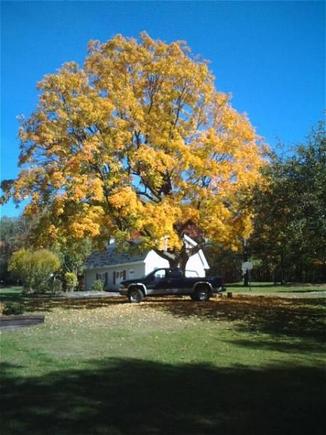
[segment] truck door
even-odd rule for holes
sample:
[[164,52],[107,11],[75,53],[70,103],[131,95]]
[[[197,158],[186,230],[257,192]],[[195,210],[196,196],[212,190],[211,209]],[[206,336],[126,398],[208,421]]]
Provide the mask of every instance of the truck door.
[[151,274],[151,276],[150,281],[146,282],[146,286],[147,288],[148,294],[153,295],[162,295],[166,294],[167,283],[166,280],[166,270],[164,269],[159,269],[155,271]]
[[181,294],[184,292],[182,291],[183,285],[183,275],[181,271],[176,269],[177,270],[170,270],[167,272],[167,276],[166,278],[168,286],[168,293],[171,294]]

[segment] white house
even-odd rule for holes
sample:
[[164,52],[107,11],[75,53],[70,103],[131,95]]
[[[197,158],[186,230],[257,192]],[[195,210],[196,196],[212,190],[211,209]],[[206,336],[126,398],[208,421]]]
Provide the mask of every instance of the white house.
[[[111,243],[105,251],[99,252],[95,252],[89,256],[86,262],[85,273],[85,289],[90,290],[94,281],[100,278],[104,283],[104,288],[108,290],[116,290],[122,280],[129,279],[134,279],[141,278],[156,269],[169,267],[169,262],[161,257],[153,250],[144,253],[144,254],[132,256],[125,253],[116,253],[115,244]],[[202,250],[189,258],[186,267],[186,275],[191,276],[197,276],[204,277],[209,266]],[[185,235],[184,240],[189,247],[195,246],[196,242],[189,237]]]

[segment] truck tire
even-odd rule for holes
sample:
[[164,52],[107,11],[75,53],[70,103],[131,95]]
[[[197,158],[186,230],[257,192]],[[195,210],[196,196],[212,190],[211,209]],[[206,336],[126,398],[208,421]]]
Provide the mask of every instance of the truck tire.
[[144,294],[142,290],[138,287],[131,287],[128,292],[128,298],[130,303],[140,303],[143,299],[144,298]]
[[195,291],[193,295],[191,295],[195,297],[191,299],[201,302],[203,302],[208,301],[210,297],[210,290],[208,286],[206,285],[198,285],[195,289]]

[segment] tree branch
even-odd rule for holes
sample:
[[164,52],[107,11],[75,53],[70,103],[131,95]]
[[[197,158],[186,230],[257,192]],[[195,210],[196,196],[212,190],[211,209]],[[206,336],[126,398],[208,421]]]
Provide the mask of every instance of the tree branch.
[[139,195],[143,196],[156,203],[159,203],[160,201],[160,200],[153,197],[149,194],[146,191],[146,190],[142,192],[138,190],[136,190],[136,194]]

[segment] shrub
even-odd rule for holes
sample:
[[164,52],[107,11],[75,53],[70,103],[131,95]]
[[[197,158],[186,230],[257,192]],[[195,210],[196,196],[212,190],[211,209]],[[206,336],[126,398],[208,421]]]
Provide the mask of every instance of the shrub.
[[104,284],[102,280],[97,280],[93,282],[92,286],[92,290],[95,291],[103,291],[104,287]]
[[22,304],[15,302],[9,302],[7,303],[6,303],[2,312],[2,314],[7,315],[18,315],[23,313],[24,312],[24,308]]
[[75,273],[71,272],[66,272],[64,276],[65,282],[66,287],[67,291],[72,291],[77,287],[78,283],[78,279]]
[[60,268],[60,262],[57,256],[49,250],[43,249],[34,251],[22,249],[13,253],[10,259],[8,270],[12,272],[21,280],[26,291],[31,292],[36,290],[40,291],[44,291],[49,288],[49,280],[54,272]]

